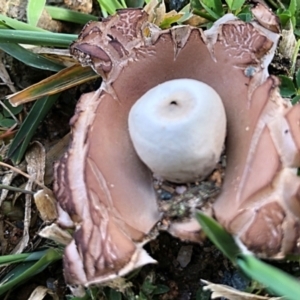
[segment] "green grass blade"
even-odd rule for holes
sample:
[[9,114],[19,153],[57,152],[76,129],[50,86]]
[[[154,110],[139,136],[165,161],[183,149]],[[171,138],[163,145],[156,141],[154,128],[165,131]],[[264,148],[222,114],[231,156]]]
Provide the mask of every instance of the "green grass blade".
[[126,5],[122,5],[121,3],[116,0],[109,0],[111,1],[103,0],[98,0],[98,2],[101,8],[104,8],[110,15],[115,14],[116,10],[119,9],[126,8]]
[[145,2],[144,0],[126,0],[126,3],[128,7],[136,8],[139,7],[143,7]]
[[39,69],[48,70],[52,71],[57,72],[63,69],[65,67],[61,65],[45,58],[44,57],[37,54],[31,52],[18,45],[19,44],[0,43],[0,49],[7,53],[8,54],[29,66],[34,67]]
[[110,288],[109,293],[108,299],[111,300],[122,300],[122,293],[113,289],[111,289]]
[[201,5],[202,5],[207,12],[216,20],[219,19],[222,15],[223,13],[222,4],[220,9],[220,7],[221,1],[217,0],[216,1],[204,0],[200,0]]
[[237,256],[241,251],[237,245],[233,238],[222,226],[213,219],[201,212],[196,212],[196,218],[200,224],[203,231],[209,238],[219,249],[219,250],[235,264]]
[[21,126],[13,141],[10,146],[8,153],[8,157],[12,160],[14,164],[19,164],[23,157],[28,145],[38,126],[41,121],[42,121],[57,99],[60,94],[56,94],[51,96],[46,96],[41,99],[35,103]]
[[24,253],[20,254],[8,255],[0,256],[0,265],[7,264],[16,263],[24,261],[30,255],[27,253]]
[[294,105],[298,103],[299,101],[300,103],[300,95],[296,95],[296,96],[292,98],[291,103]]
[[43,29],[17,20],[15,19],[10,18],[2,14],[0,14],[0,23],[1,23],[6,26],[7,26],[16,30],[22,30],[40,32],[50,32],[48,31]]
[[241,8],[243,5],[245,1],[246,0],[225,0],[228,6],[231,11],[233,10],[237,10]]
[[46,2],[46,0],[28,0],[27,7],[26,12],[27,10],[27,21],[30,25],[35,26],[36,26],[41,16],[45,6]]
[[295,81],[297,89],[298,90],[297,93],[300,93],[300,69],[298,69],[295,75]]
[[[297,60],[300,48],[300,39],[298,39],[295,47],[293,53],[292,60],[291,58],[292,64],[290,70],[290,74],[294,74],[295,73],[296,63],[297,65]],[[300,0],[299,2],[299,14],[300,12]],[[298,85],[298,89],[300,89],[300,85]],[[299,73],[299,68],[297,72]]]
[[241,270],[251,278],[255,279],[269,288],[279,296],[284,296],[288,300],[300,300],[300,282],[290,275],[257,259],[254,256],[242,254],[237,258],[237,263]]
[[0,283],[0,296],[1,294],[1,287],[6,284],[4,283],[8,283],[13,282],[11,283],[13,286],[15,285],[14,280],[16,279],[23,274],[26,270],[34,265],[37,261],[32,261],[30,262],[21,262],[8,273],[3,277]]
[[280,87],[280,93],[282,97],[290,97],[296,94],[297,90],[292,79],[287,76],[283,75],[280,75],[278,76],[281,82]]
[[90,298],[92,297],[86,292],[86,293],[83,297],[79,297],[67,295],[66,298],[68,300],[90,300],[94,298]]
[[73,40],[74,41],[77,37],[77,35],[69,34],[58,33],[44,32],[37,32],[18,30],[4,29],[6,30],[0,30],[0,43],[18,43],[36,45],[50,46],[67,48]]
[[30,253],[13,254],[0,256],[0,265],[6,264],[10,264],[14,263],[23,262],[35,261],[39,260],[42,256],[44,256],[47,250],[41,250],[43,251],[38,251]]
[[14,287],[28,280],[28,279],[44,270],[48,265],[62,258],[62,253],[54,248],[49,248],[43,256],[35,263],[24,263],[17,267],[8,274],[0,284],[0,295],[2,295]]
[[[66,297],[67,300],[84,300],[99,299],[99,297],[102,298],[99,295],[99,287],[95,287],[90,287],[85,290],[85,295],[83,297],[79,297],[68,295]],[[107,300],[109,300],[108,297]],[[128,300],[130,300],[129,297]]]
[[63,21],[70,22],[83,25],[90,21],[90,20],[97,21],[99,20],[99,18],[95,16],[78,12],[63,8],[59,7],[51,6],[46,6],[45,8],[46,10],[53,19]]
[[77,63],[76,65],[66,68],[55,74],[21,91],[7,97],[13,106],[17,106],[24,103],[32,101],[39,98],[43,96],[52,95],[83,83],[99,77],[90,67],[83,67]]
[[28,262],[31,261],[36,261],[40,259],[47,253],[48,249],[44,249],[46,250],[37,251],[29,253],[24,253],[27,254],[28,254],[28,256],[24,261]]
[[197,15],[207,20],[212,22],[216,21],[216,18],[211,16],[211,15],[200,10],[196,9],[192,9],[192,13]]

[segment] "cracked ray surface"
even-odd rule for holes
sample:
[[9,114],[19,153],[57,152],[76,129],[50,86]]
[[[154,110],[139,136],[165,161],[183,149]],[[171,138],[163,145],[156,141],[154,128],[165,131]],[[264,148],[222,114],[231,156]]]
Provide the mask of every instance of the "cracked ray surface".
[[[299,152],[300,140],[300,105],[292,106],[278,94],[278,79],[268,75],[267,68],[274,54],[279,35],[254,22],[246,23],[236,19],[233,15],[227,15],[216,22],[212,28],[206,31],[188,26],[179,26],[166,30],[161,30],[148,22],[146,13],[138,9],[126,9],[100,22],[91,22],[86,25],[79,37],[71,46],[71,53],[84,65],[89,65],[104,78],[99,90],[82,96],[71,123],[73,136],[70,148],[55,168],[55,192],[59,202],[60,217],[58,221],[61,225],[75,228],[74,240],[66,247],[64,263],[67,283],[88,285],[105,281],[121,276],[138,267],[154,261],[141,246],[157,235],[156,226],[163,217],[159,209],[150,172],[137,157],[128,134],[127,119],[131,107],[146,91],[164,81],[180,78],[190,78],[205,82],[215,89],[222,98],[228,119],[226,149],[227,163],[224,184],[213,208],[216,219],[232,233],[238,236],[252,250],[266,257],[298,252],[297,244],[300,208],[299,179],[296,175],[296,168],[300,166]],[[189,222],[169,224],[169,231],[182,239],[197,241],[199,229],[191,214]]]

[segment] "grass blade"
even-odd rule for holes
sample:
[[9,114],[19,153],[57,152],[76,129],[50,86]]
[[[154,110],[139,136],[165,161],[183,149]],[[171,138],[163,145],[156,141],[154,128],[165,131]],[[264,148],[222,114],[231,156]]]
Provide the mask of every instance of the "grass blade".
[[6,264],[10,264],[14,263],[23,262],[35,261],[39,260],[42,256],[44,256],[47,251],[48,250],[44,250],[40,251],[29,253],[13,254],[0,256],[0,265]]
[[200,0],[200,2],[203,7],[211,16],[217,20],[221,17],[223,13],[223,9],[222,6],[221,1],[218,0],[214,1],[204,0]]
[[300,282],[290,275],[253,257],[255,256],[242,254],[238,256],[237,263],[241,270],[250,277],[260,282],[277,294],[277,295],[282,296],[289,300],[299,300],[300,294]]
[[15,19],[10,18],[2,14],[0,14],[0,21],[3,25],[7,26],[16,30],[22,30],[40,32],[50,32],[48,31],[43,29],[17,20]]
[[67,9],[59,7],[51,6],[46,6],[45,8],[47,12],[48,12],[52,19],[63,21],[70,22],[83,25],[90,21],[90,20],[97,21],[99,20],[99,18],[95,16],[74,11]]
[[18,43],[36,45],[50,46],[67,48],[73,40],[74,41],[77,37],[77,35],[69,34],[58,33],[44,32],[34,32],[30,31],[18,30],[4,29],[6,30],[0,30],[0,43]]
[[235,264],[237,256],[241,251],[233,238],[222,226],[213,219],[201,212],[196,212],[196,218],[200,224],[203,231],[209,238],[219,249],[219,250]]
[[35,26],[36,26],[41,16],[45,6],[46,2],[46,0],[28,0],[27,7],[26,12],[27,10],[27,21],[30,25]]
[[134,8],[141,7],[141,9],[144,5],[144,2],[146,1],[143,0],[126,0],[126,3],[128,7],[130,7]]
[[274,293],[280,296],[284,296],[287,300],[298,300],[300,293],[300,283],[292,276],[280,270],[261,261],[253,256],[248,254],[243,254],[235,242],[232,236],[228,233],[214,220],[201,212],[197,212],[196,217],[205,233],[216,246],[236,265],[250,278],[255,280],[263,284]]
[[15,106],[32,101],[44,96],[48,95],[52,95],[80,84],[99,77],[91,68],[87,67],[83,67],[78,64],[74,65],[74,66],[66,68],[59,72],[45,79],[40,82],[29,87],[19,92],[14,94],[7,97],[12,105]]
[[25,260],[25,259],[29,257],[29,254],[27,253],[24,253],[20,254],[6,255],[0,256],[0,265],[7,264],[9,264],[21,262]]
[[11,186],[0,184],[0,189],[7,189],[7,190],[21,193],[34,195],[34,192],[26,190],[12,186]]
[[12,160],[14,164],[19,164],[21,161],[27,148],[29,143],[37,128],[40,122],[42,121],[57,99],[60,94],[56,94],[51,96],[46,96],[35,103],[20,128],[13,141],[10,146],[7,156]]
[[234,11],[240,9],[243,5],[245,1],[246,0],[225,0],[228,6],[231,11],[234,10]]
[[45,269],[48,265],[62,258],[62,253],[55,249],[49,248],[41,258],[35,263],[24,263],[17,267],[13,270],[4,278],[0,284],[0,295],[2,295],[17,285],[23,283],[29,279],[33,276],[39,273]]
[[61,65],[39,55],[31,52],[16,44],[0,43],[0,49],[7,53],[8,54],[29,66],[34,67],[39,69],[48,70],[52,71],[57,72],[63,69],[65,67]]

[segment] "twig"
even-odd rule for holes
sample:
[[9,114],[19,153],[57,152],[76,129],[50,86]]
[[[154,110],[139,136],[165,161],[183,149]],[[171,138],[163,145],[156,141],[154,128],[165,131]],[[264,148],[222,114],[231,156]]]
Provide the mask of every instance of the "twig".
[[0,189],[5,189],[16,192],[21,192],[21,193],[34,195],[34,192],[27,190],[26,190],[12,186],[11,186],[0,184]]
[[30,180],[32,180],[35,184],[44,189],[49,189],[46,186],[37,180],[33,178],[26,173],[22,171],[17,168],[3,162],[0,162],[0,166],[6,167],[9,168],[15,172],[18,173],[23,176]]
[[15,116],[4,103],[0,100],[0,105],[6,110],[7,110],[10,115],[18,125],[20,122],[19,121]]

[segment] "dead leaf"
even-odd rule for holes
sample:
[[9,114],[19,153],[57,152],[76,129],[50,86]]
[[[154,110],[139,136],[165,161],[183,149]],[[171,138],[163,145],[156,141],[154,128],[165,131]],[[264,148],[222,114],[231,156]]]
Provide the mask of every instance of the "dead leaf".
[[[45,170],[45,150],[41,143],[35,141],[30,147],[25,155],[25,159],[27,163],[27,171],[31,178],[28,181],[25,187],[25,190],[32,191],[34,186],[34,181],[36,180],[43,183],[44,174]],[[17,245],[12,252],[13,254],[21,253],[27,245],[29,241],[29,230],[31,218],[31,203],[32,195],[26,193],[25,200],[24,225],[23,236]]]
[[294,54],[297,42],[294,34],[293,27],[291,27],[291,28],[287,30],[283,29],[282,32],[282,38],[279,44],[279,48],[278,49],[279,53],[283,55],[286,58],[290,60],[291,60]]
[[[19,175],[19,173],[14,171],[12,168],[11,170],[3,172],[2,182],[1,183],[8,186],[10,185],[15,177]],[[1,190],[0,201],[0,207],[2,203],[6,198],[9,191],[10,190],[4,189]],[[24,171],[26,167],[25,161],[18,166],[16,168],[21,171]]]
[[49,59],[62,64],[67,67],[73,66],[76,62],[71,56],[68,49],[62,49],[52,48],[37,46],[28,45],[24,45],[24,49],[25,48],[31,51],[31,52],[39,54]]
[[27,163],[27,171],[30,176],[43,184],[44,180],[46,155],[45,150],[42,144],[38,142],[33,142],[27,152],[25,156],[25,159]]
[[[13,171],[8,171],[7,173],[3,175],[1,184],[9,186],[11,183],[15,175]],[[1,207],[2,203],[6,198],[8,194],[9,190],[7,189],[1,189],[0,204]]]
[[57,294],[51,290],[43,286],[39,286],[35,288],[35,289],[31,294],[28,300],[40,300],[44,299],[47,295],[51,296],[53,300],[58,300],[59,298]]
[[240,291],[226,285],[219,284],[215,284],[208,281],[204,280],[201,279],[202,282],[206,284],[206,286],[202,288],[204,289],[202,290],[208,290],[212,292],[211,299],[217,299],[223,297],[224,297],[229,300],[276,300],[285,299],[282,297],[273,297],[261,296]]
[[51,224],[51,225],[44,227],[39,233],[40,236],[44,238],[46,238],[52,240],[57,243],[63,245],[67,245],[71,242],[72,238],[72,237],[68,231],[64,230],[56,224]]
[[46,222],[50,222],[54,221],[57,217],[56,200],[51,190],[47,189],[42,189],[44,190],[40,190],[34,194],[34,200],[37,208],[43,221]]
[[175,23],[181,19],[184,14],[185,13],[178,13],[174,10],[171,11],[165,14],[163,19],[159,25],[161,29],[166,29],[171,27],[171,24]]
[[66,151],[70,141],[70,133],[68,133],[53,146],[47,151],[46,156],[46,163],[44,180],[46,185],[52,183],[53,179],[53,168],[54,162],[61,158],[61,157],[65,151]]
[[164,19],[166,12],[166,7],[164,1],[152,0],[144,7],[144,11],[149,15],[148,17],[148,21],[155,24],[159,26],[160,24]]

